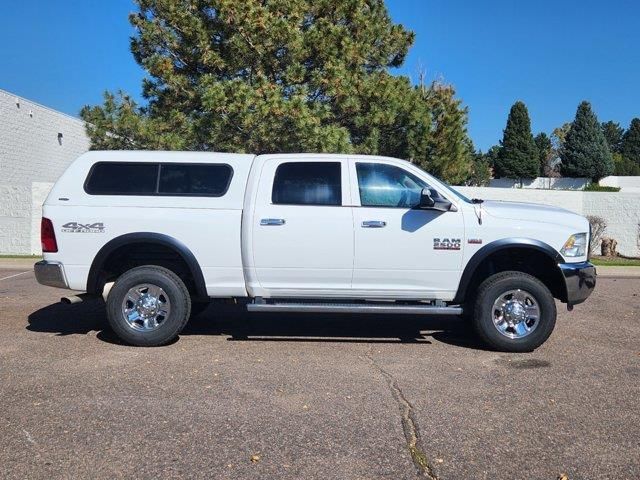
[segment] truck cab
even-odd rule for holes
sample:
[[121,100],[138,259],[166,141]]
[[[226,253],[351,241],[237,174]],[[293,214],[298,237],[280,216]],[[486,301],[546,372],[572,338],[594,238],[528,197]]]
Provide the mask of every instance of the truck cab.
[[526,352],[542,344],[552,332],[556,315],[555,298],[571,307],[584,301],[595,287],[595,268],[588,262],[589,226],[587,219],[566,210],[541,205],[471,200],[411,163],[388,157],[326,154],[287,154],[255,155],[218,153],[125,151],[121,152],[89,152],[75,161],[57,182],[43,206],[43,261],[35,265],[36,275],[41,283],[85,292],[105,298],[110,325],[126,341],[135,345],[161,345],[176,337],[193,312],[220,298],[244,304],[250,311],[342,312],[395,314],[462,315],[469,318],[481,338],[495,349]]

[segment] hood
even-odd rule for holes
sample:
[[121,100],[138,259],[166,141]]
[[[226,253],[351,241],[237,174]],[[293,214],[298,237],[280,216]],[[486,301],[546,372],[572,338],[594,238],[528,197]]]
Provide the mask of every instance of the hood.
[[589,231],[588,221],[584,217],[569,210],[553,206],[531,203],[527,203],[500,201],[484,201],[481,205],[487,214],[498,218],[525,221],[548,223],[556,224],[568,227],[572,227],[576,232]]

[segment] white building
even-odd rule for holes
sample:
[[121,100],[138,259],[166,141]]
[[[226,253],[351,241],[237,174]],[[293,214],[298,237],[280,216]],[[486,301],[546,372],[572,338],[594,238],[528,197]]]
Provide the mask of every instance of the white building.
[[85,132],[84,124],[81,120],[19,97],[6,91],[0,90],[0,254],[40,254],[41,250],[39,237],[41,212],[40,208],[52,185],[71,162],[80,155],[89,149],[90,142]]

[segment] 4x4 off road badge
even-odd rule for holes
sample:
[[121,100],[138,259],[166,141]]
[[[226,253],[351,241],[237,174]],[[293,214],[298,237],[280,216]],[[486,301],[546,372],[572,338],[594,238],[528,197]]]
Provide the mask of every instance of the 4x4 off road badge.
[[436,250],[461,250],[461,239],[453,238],[434,238],[434,242],[433,249]]
[[102,222],[91,223],[85,224],[74,222],[69,222],[61,226],[61,231],[67,233],[105,233],[105,228]]

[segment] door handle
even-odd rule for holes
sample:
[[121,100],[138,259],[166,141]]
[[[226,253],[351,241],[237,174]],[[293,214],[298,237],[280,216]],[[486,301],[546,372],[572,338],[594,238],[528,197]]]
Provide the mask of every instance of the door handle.
[[370,221],[363,221],[361,225],[363,229],[364,228],[382,228],[386,226],[386,222],[384,221],[372,220]]
[[269,218],[264,218],[260,220],[260,225],[263,226],[280,226],[285,224],[285,220],[283,219]]

